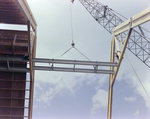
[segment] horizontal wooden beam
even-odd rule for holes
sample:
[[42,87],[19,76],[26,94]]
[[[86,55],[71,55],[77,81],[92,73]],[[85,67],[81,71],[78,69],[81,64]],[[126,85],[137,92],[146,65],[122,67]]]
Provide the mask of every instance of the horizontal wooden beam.
[[8,3],[13,1],[15,0],[1,0],[0,3],[3,2]]
[[35,19],[32,13],[28,4],[26,0],[15,0],[15,1],[18,5],[24,14],[27,19],[27,22],[29,20],[33,29],[36,30],[37,24]]
[[17,90],[22,91],[31,91],[28,89],[19,89],[15,88],[17,89],[13,88],[15,89],[11,88],[0,88],[0,90],[6,90],[11,91],[9,90],[14,91],[19,91]]
[[15,72],[29,72],[29,68],[9,68],[9,69],[6,67],[0,67],[0,71]]
[[29,107],[25,107],[15,106],[0,106],[0,108],[14,108],[21,109],[24,108],[22,109],[27,108]]
[[28,43],[16,43],[13,45],[13,43],[11,42],[0,42],[0,46],[1,45],[14,46],[22,46],[28,47]]
[[27,31],[11,30],[7,30],[9,29],[5,30],[7,29],[0,29],[1,37],[2,40],[4,36],[5,37],[12,37],[13,38],[16,33],[18,37],[19,35],[19,38],[22,37],[28,38],[27,33]]
[[19,55],[23,55],[28,53],[28,51],[20,51],[18,50],[14,52],[11,50],[10,51],[4,50],[0,50],[0,53],[3,54],[12,54]]
[[0,81],[9,82],[31,82],[28,80],[10,80],[6,79],[8,80],[4,79],[0,79]]
[[27,118],[29,116],[19,115],[0,115],[0,117],[8,118],[12,117],[13,118],[23,118],[23,117]]
[[0,97],[0,99],[4,99],[13,100],[29,100],[29,98],[24,98],[12,97]]
[[[13,38],[8,36],[9,37],[1,37],[1,39],[5,41],[6,40],[13,40]],[[23,38],[20,37],[16,40],[23,41],[28,41],[28,38],[25,38],[21,37]]]
[[[148,8],[136,15],[131,18],[131,20],[129,19],[121,24],[114,28],[113,27],[113,32],[115,36],[120,34],[128,30],[130,26],[130,24],[131,24],[131,28],[133,28],[142,24],[146,22],[150,21],[150,7],[148,7]],[[132,24],[130,23],[131,21],[132,23]]]

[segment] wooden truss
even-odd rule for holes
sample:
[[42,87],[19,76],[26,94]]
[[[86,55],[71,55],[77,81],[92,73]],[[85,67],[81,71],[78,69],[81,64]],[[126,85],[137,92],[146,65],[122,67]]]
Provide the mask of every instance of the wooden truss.
[[[150,21],[150,7],[145,10],[134,16],[121,24],[113,29],[112,33],[111,50],[110,62],[115,62],[116,55],[119,60],[118,61],[118,68],[117,66],[115,70],[114,67],[111,67],[110,70],[114,70],[115,72],[114,74],[110,74],[109,77],[109,84],[108,101],[108,106],[107,115],[107,119],[111,119],[112,115],[112,104],[113,92],[113,88],[116,78],[117,75],[123,58],[127,45],[129,39],[133,28],[142,24],[146,22]],[[128,33],[127,33],[125,41],[123,42],[121,38],[121,33],[127,32],[125,31],[128,31]],[[116,40],[119,40],[121,44],[122,48],[122,50],[119,49],[118,41]],[[118,51],[116,52],[115,53],[115,48]]]

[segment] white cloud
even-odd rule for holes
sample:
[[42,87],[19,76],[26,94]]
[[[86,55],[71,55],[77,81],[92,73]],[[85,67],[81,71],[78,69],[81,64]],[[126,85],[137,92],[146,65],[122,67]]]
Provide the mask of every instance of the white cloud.
[[[79,89],[83,84],[84,80],[87,86],[94,85],[95,89],[98,90],[104,83],[108,81],[108,80],[105,79],[109,76],[105,75],[101,75],[101,76],[97,74],[91,74],[73,73],[69,73],[51,72],[44,72],[36,71],[35,79],[35,93],[34,95],[36,100],[39,101],[45,102],[45,103],[53,99],[56,95],[61,94],[65,92],[70,93],[74,96],[75,96],[75,91]],[[51,85],[48,87],[49,86],[45,86],[44,87],[42,86],[46,84]],[[38,94],[40,93],[36,90],[40,90],[42,93]],[[43,90],[45,91],[42,91]],[[39,98],[36,98],[37,97]]]
[[[139,76],[142,83],[142,85],[141,84],[136,76],[131,73],[127,74],[125,79],[127,82],[128,83],[133,87],[135,92],[136,92],[140,95],[142,96],[142,97],[145,102],[145,106],[148,108],[150,108],[150,100],[148,96],[149,95],[150,97],[150,92],[149,94],[150,90],[150,82],[149,78],[150,76],[149,71],[147,74],[145,71],[145,75],[139,74],[143,72],[137,72]],[[144,88],[142,87],[143,84]],[[146,90],[146,92],[144,91]],[[145,93],[147,92],[147,94]],[[144,89],[145,87],[145,90]]]
[[[139,86],[139,85],[135,87],[136,89],[135,90],[138,92],[138,94],[140,94],[143,98],[145,102],[146,107],[150,108],[150,98],[148,97],[148,95],[150,96],[150,93],[149,92],[150,92],[150,81],[146,80],[143,82],[143,84],[146,90],[146,92],[144,90],[142,86]],[[147,92],[147,94],[146,93]],[[147,94],[149,94],[147,95]]]
[[137,98],[130,96],[132,97],[124,97],[124,100],[130,102],[134,102],[136,99]]
[[106,79],[109,79],[108,75],[104,75],[100,74],[102,75],[94,74],[86,74],[84,78],[86,81],[87,86],[88,85],[92,85],[96,83],[95,88],[97,90],[104,85],[104,82],[105,84],[108,80]]
[[137,119],[139,115],[139,113],[138,109],[134,114]]
[[[51,100],[57,95],[61,94],[65,92],[72,94],[74,97],[75,95],[76,90],[77,90],[82,86],[84,81],[88,85],[86,86],[92,85],[96,83],[96,86],[94,87],[99,87],[101,86],[107,81],[105,76],[101,77],[98,76],[100,75],[94,74],[77,74],[69,73],[49,72],[38,72],[38,74],[36,74],[35,89],[35,98],[37,101],[41,101],[45,103],[46,103]],[[38,92],[41,91],[41,93]],[[48,77],[50,78],[45,78]],[[39,98],[36,98],[37,97]]]
[[[34,83],[42,82],[47,83],[54,86],[55,88],[56,86],[56,90],[60,90],[64,88],[68,90],[73,94],[74,94],[73,88],[77,85],[81,85],[81,84],[84,79],[85,78],[79,78],[82,77],[82,74],[74,75],[76,74],[71,73],[67,73],[51,72],[38,72],[36,76],[36,81],[38,81]],[[80,77],[78,78],[75,77]]]
[[37,101],[42,101],[46,103],[49,101],[47,100],[51,100],[56,94],[56,90],[55,92],[54,89],[50,89],[44,93],[43,92],[39,98],[37,98]]
[[96,113],[96,111],[100,108],[106,108],[108,103],[108,92],[104,90],[100,89],[99,89],[96,94],[92,97],[93,106],[91,112],[92,114]]
[[101,77],[98,82],[98,85],[96,86],[96,90],[103,86],[104,83],[108,82],[109,77],[107,76],[109,75],[105,75],[101,76]]
[[[64,92],[64,90],[72,94],[73,95],[75,95],[75,86],[80,85],[81,80],[75,79],[74,75],[69,75],[69,72],[68,75],[64,75],[62,74],[61,76],[57,75],[56,76],[54,72],[50,77],[51,78],[46,79],[44,75],[40,75],[43,77],[40,77],[40,76],[36,78],[38,80],[35,83],[35,94],[35,99],[38,101],[42,101],[42,102],[46,103],[54,98],[55,96]],[[39,89],[42,93],[37,92]],[[47,74],[46,77],[49,77]],[[40,97],[38,98],[36,98],[36,97]]]

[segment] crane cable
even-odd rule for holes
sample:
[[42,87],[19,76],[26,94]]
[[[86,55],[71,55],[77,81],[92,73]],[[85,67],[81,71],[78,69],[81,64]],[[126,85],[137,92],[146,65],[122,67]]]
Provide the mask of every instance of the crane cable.
[[71,5],[71,1],[70,4],[70,15],[71,23],[70,21],[71,25],[71,29],[72,39],[72,43],[74,43],[73,36],[73,29],[72,16],[72,12]]
[[114,119],[116,119],[116,118],[113,112],[112,112]]
[[126,53],[125,54],[134,72],[139,81],[143,88],[149,99],[150,99],[150,97],[147,92],[143,84],[142,83],[142,82],[139,77],[137,73],[136,72],[136,71],[133,66]]
[[70,12],[71,26],[71,30],[72,38],[72,42],[71,45],[73,46],[66,51],[59,57],[61,57],[73,48],[76,50],[84,57],[88,60],[91,61],[91,60],[80,51],[75,47],[75,44],[73,38],[73,26],[72,19],[72,15],[71,2],[70,3]]

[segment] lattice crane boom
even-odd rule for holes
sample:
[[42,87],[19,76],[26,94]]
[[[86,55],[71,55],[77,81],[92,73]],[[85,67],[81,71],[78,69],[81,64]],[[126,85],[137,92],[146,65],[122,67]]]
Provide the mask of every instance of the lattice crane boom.
[[[112,29],[117,26],[123,22],[123,20],[117,16],[113,10],[107,6],[103,5],[103,4],[96,0],[79,0],[81,3],[92,16],[95,20],[111,34],[112,34]],[[134,29],[133,30],[128,43],[127,48],[130,51],[146,65],[150,68],[150,42],[144,35],[143,31],[139,25],[139,31],[138,31]],[[123,41],[124,42],[125,37],[127,33],[125,32],[121,34],[120,34]]]

